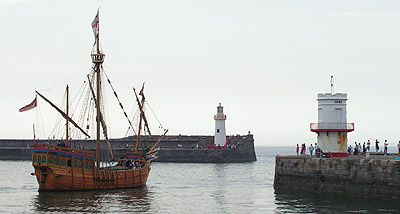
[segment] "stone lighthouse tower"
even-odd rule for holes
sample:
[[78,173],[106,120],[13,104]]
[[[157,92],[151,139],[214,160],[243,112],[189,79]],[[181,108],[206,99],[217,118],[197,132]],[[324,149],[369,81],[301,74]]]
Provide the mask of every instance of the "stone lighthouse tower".
[[220,102],[219,105],[217,108],[217,113],[218,114],[214,115],[215,123],[215,129],[214,146],[224,146],[226,143],[226,130],[225,125],[226,115],[224,115],[223,110],[223,105],[222,107]]
[[329,153],[333,156],[340,157],[347,156],[347,133],[353,131],[354,131],[354,123],[347,123],[347,113],[346,109],[347,95],[346,93],[334,93],[333,82],[333,76],[331,76],[331,93],[319,93],[317,98],[318,102],[318,123],[310,123],[310,131],[317,133],[317,140],[319,148],[325,153]]

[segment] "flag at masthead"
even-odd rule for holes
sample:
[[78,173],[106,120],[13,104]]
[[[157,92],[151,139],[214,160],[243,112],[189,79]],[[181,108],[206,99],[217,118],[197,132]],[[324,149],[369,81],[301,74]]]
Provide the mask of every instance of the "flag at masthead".
[[99,10],[98,10],[96,15],[91,25],[92,25],[93,32],[95,37],[96,38],[98,34],[99,22]]

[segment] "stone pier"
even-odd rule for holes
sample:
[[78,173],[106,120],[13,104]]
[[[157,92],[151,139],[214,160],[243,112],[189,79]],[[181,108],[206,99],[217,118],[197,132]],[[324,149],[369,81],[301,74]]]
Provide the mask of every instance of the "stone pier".
[[372,155],[368,158],[361,156],[356,156],[336,158],[296,157],[298,156],[276,156],[274,186],[275,190],[283,189],[302,190],[327,194],[335,194],[371,198],[377,197],[387,199],[393,199],[395,200],[400,198],[400,160],[394,160],[399,156],[391,155],[387,156],[377,155]]

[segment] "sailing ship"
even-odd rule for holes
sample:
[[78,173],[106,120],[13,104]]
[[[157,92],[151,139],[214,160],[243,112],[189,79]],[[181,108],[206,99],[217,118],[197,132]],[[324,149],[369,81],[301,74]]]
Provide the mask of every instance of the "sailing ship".
[[[67,103],[65,113],[48,99],[36,90],[36,94],[43,99],[59,112],[66,121],[66,137],[64,141],[57,145],[41,144],[34,142],[32,150],[32,164],[35,171],[32,175],[36,176],[39,186],[39,191],[60,190],[86,190],[105,189],[130,188],[142,186],[146,184],[151,169],[150,166],[152,161],[157,158],[157,151],[156,146],[163,138],[168,130],[164,129],[164,132],[153,146],[147,149],[139,148],[142,125],[149,130],[148,124],[144,111],[145,98],[143,90],[144,84],[138,96],[134,88],[134,92],[140,113],[139,124],[135,148],[130,151],[121,152],[117,163],[112,166],[101,166],[100,154],[101,128],[108,147],[111,157],[113,157],[107,134],[107,128],[105,124],[103,114],[101,86],[104,59],[105,55],[100,49],[99,44],[99,10],[92,24],[93,31],[95,35],[95,42],[91,57],[93,64],[91,75],[88,75],[89,93],[96,109],[96,151],[70,148],[69,123],[73,125],[88,138],[90,138],[89,134],[76,123],[69,115],[69,109],[68,105],[69,95],[69,89],[67,85]],[[125,116],[128,120],[132,129],[134,129],[127,115],[124,111]],[[36,106],[36,98],[34,101]],[[119,103],[122,109],[122,104]]]

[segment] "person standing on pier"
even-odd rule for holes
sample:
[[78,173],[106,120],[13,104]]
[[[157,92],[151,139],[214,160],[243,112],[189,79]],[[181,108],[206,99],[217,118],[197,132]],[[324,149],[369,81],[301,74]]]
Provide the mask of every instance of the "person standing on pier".
[[356,155],[357,155],[359,151],[358,148],[357,142],[355,142],[354,150],[353,154]]
[[314,148],[312,144],[311,143],[309,148],[310,154],[311,158],[313,156],[313,152]]
[[370,149],[370,140],[368,140],[367,143],[367,150],[369,153]]
[[363,146],[363,155],[367,154],[366,153],[366,143],[364,141]]
[[376,138],[375,144],[376,152],[379,152],[379,140],[378,142]]
[[299,144],[297,144],[296,151],[298,157],[299,155]]
[[316,157],[319,157],[319,148],[317,143],[316,142],[314,148],[315,146],[315,150],[316,152],[315,153]]
[[400,154],[400,140],[398,144],[397,143],[398,151],[399,156]]
[[300,152],[300,156],[303,156],[304,144],[301,144]]
[[384,154],[387,155],[388,145],[387,140],[385,140],[384,145]]
[[352,155],[352,154],[353,150],[352,152],[353,149],[351,145],[352,144],[350,144],[347,151],[348,151],[348,155]]

